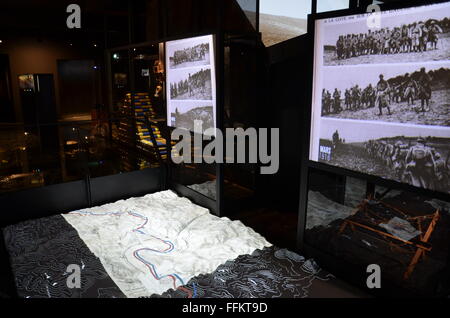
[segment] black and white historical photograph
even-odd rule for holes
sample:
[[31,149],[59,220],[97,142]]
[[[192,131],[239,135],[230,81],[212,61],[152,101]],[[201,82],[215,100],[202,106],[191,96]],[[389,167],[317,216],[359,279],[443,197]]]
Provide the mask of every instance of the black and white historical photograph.
[[413,64],[391,65],[387,67],[368,66],[363,68],[352,67],[327,69],[324,74],[323,87],[321,94],[321,117],[333,118],[376,121],[421,125],[441,126],[450,127],[450,63],[446,63],[429,63],[422,67]]
[[167,106],[167,115],[169,119],[168,124],[172,127],[185,128],[192,131],[194,128],[194,121],[199,120],[203,121],[203,126],[205,130],[209,128],[215,127],[216,92],[215,73],[214,44],[214,39],[213,35],[202,36],[167,42],[166,47],[166,64],[169,66],[167,70],[167,83],[166,88],[168,101]]
[[211,68],[197,68],[195,69],[184,69],[173,73],[170,79],[169,87],[170,99],[173,100],[213,100],[213,92],[211,72]]
[[370,28],[366,17],[347,17],[339,21],[323,21],[320,25],[323,30],[323,42],[324,54],[323,64],[327,66],[342,65],[398,63],[424,61],[441,61],[450,59],[450,4],[433,4],[425,10],[409,9],[383,12],[380,17],[380,27]]
[[173,104],[173,111],[171,114],[171,127],[182,128],[192,131],[194,131],[194,121],[201,121],[203,130],[204,131],[211,128],[215,128],[214,109],[211,103],[199,102],[177,102]]
[[211,54],[210,50],[211,40],[211,36],[202,37],[194,38],[188,40],[184,40],[169,42],[167,45],[168,60],[170,69],[175,69],[192,67],[210,65],[211,61]]
[[321,136],[318,149],[319,155],[319,161],[339,167],[385,178],[422,188],[446,193],[450,192],[449,176],[450,166],[450,129],[445,129],[404,127],[387,124],[350,123],[342,121],[328,120],[322,123]]

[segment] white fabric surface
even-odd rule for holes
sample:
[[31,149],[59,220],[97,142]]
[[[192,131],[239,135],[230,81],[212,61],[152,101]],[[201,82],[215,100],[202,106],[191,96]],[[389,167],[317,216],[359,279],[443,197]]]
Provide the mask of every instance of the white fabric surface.
[[[194,204],[187,199],[179,197],[170,190],[137,198],[133,198],[102,206],[73,212],[62,216],[77,230],[79,235],[93,253],[99,258],[108,274],[127,297],[139,297],[162,293],[172,288],[187,284],[190,279],[197,275],[211,273],[220,265],[241,255],[251,254],[256,250],[271,246],[264,238],[240,222],[233,222],[226,218],[219,218],[210,214],[208,210]],[[144,264],[143,259],[148,265]]]
[[406,241],[409,241],[422,233],[412,226],[411,223],[406,220],[398,218],[399,217],[395,217],[388,222],[389,223],[383,223],[379,226],[387,230],[387,232]]
[[329,199],[320,193],[319,192],[309,191],[308,198],[308,206],[307,221],[306,228],[309,230],[316,227],[320,226],[327,227],[333,222],[338,219],[345,219],[352,215],[354,208],[342,205]]

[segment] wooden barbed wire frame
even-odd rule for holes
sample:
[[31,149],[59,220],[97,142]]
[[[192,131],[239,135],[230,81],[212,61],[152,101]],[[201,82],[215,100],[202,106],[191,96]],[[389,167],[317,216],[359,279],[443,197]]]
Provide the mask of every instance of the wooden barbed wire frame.
[[[408,280],[411,276],[420,260],[427,254],[425,253],[431,251],[432,247],[429,243],[432,233],[433,233],[440,218],[440,209],[437,209],[433,214],[416,217],[409,217],[405,212],[382,201],[378,200],[373,200],[382,205],[399,213],[407,220],[416,222],[418,230],[421,232],[419,242],[408,241],[394,235],[376,229],[352,220],[346,219],[340,227],[338,234],[341,235],[349,225],[352,231],[354,231],[358,228],[364,229],[382,236],[385,238],[389,238],[402,243],[403,244],[398,244],[399,248],[403,247],[399,245],[415,247],[416,251],[403,276],[403,280]],[[368,202],[374,199],[366,199],[354,210],[350,216],[351,217],[363,211],[367,208]],[[427,220],[431,220],[425,233],[423,235],[422,228],[423,230],[422,222]],[[392,242],[385,241],[389,244],[392,244]]]

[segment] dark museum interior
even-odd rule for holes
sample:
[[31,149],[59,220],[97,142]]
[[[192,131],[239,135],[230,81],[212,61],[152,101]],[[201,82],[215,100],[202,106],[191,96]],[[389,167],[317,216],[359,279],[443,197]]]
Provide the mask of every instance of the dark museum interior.
[[[0,298],[328,298],[421,297],[448,298],[450,294],[450,1],[294,0],[159,0],[1,0],[0,9]],[[226,130],[226,151],[217,147],[207,156],[208,143],[216,145]],[[191,137],[181,152],[175,137],[178,133]],[[68,283],[74,268],[81,272],[77,288]],[[228,131],[247,131],[247,135],[228,138]],[[271,164],[277,167],[275,173],[262,173]],[[205,131],[195,130],[200,121]],[[190,159],[177,163],[180,157]]]

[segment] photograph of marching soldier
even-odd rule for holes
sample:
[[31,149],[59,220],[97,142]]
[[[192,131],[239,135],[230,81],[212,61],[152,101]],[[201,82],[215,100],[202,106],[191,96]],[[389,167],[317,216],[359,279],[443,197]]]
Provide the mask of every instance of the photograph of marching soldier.
[[169,87],[170,99],[173,100],[213,100],[213,93],[211,73],[211,68],[206,68],[184,69],[173,73],[170,79]]
[[421,67],[414,64],[390,65],[390,67],[381,67],[369,66],[362,68],[348,67],[344,69],[338,68],[327,69],[327,75],[324,79],[321,101],[322,105],[321,113],[323,117],[330,117],[344,119],[364,120],[390,122],[419,125],[443,126],[450,127],[450,63],[430,63],[425,67]]
[[[351,123],[332,120],[325,120],[328,122],[322,124],[321,137],[319,144],[319,161],[339,167],[381,177],[427,189],[446,193],[450,193],[449,175],[450,171],[450,129],[425,128],[420,131],[416,128],[389,124],[369,124],[359,122]],[[323,156],[324,149],[329,149],[329,156]]]
[[211,60],[210,47],[210,37],[209,36],[205,37],[202,37],[179,41],[168,44],[168,49],[167,49],[169,60],[169,65],[170,69],[175,69],[199,66],[203,66],[210,65]]
[[450,4],[431,4],[426,11],[421,10],[419,15],[418,9],[405,9],[401,11],[387,11],[381,13],[380,28],[369,28],[367,21],[367,16],[341,21],[332,21],[326,24],[324,31],[324,59],[323,64],[327,66],[336,65],[376,64],[391,63],[438,61],[448,60],[450,56]]

